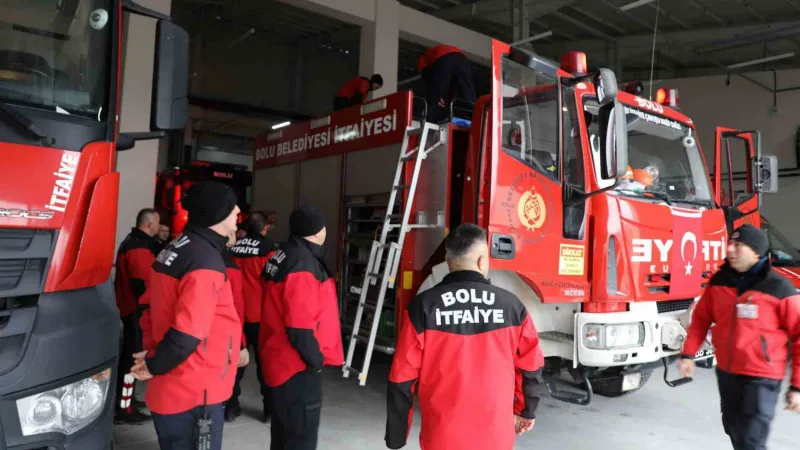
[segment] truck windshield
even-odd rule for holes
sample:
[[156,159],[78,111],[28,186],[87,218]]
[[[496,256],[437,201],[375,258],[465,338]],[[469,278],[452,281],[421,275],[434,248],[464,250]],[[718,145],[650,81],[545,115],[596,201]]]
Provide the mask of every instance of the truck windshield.
[[772,262],[774,266],[795,267],[800,267],[800,254],[792,243],[776,228],[767,222],[762,220],[762,226],[768,238],[769,247],[769,252],[773,259]]
[[687,203],[712,207],[712,198],[707,173],[697,143],[694,130],[679,122],[626,105],[625,109],[627,122],[629,158],[629,170],[615,189],[617,193],[628,196],[659,199],[669,203]]
[[4,0],[0,4],[0,102],[9,103],[50,110],[65,114],[74,114],[104,120],[108,112],[106,105],[108,100],[112,34],[112,0]]

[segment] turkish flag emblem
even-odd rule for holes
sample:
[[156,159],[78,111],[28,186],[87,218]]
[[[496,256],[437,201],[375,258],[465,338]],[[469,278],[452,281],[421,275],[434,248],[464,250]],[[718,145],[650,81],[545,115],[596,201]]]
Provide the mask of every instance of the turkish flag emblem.
[[681,298],[692,298],[699,295],[702,282],[703,259],[702,242],[702,213],[696,212],[689,212],[673,211],[673,243],[671,251],[670,282],[670,296]]

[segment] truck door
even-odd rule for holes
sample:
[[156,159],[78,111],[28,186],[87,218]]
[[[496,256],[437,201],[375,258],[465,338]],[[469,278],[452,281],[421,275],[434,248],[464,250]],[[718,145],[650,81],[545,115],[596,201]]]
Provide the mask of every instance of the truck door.
[[761,195],[754,190],[753,173],[754,162],[760,160],[760,147],[759,143],[760,135],[759,131],[741,131],[723,127],[717,127],[715,137],[715,164],[714,177],[715,195],[725,214],[727,228],[729,233],[742,224],[748,223],[760,228],[760,217],[758,213]]
[[586,267],[585,212],[583,208],[565,208],[562,187],[565,181],[583,186],[581,152],[575,149],[575,136],[579,136],[574,89],[561,85],[559,76],[569,76],[549,63],[517,49],[510,50],[508,45],[493,41],[493,71],[491,135],[491,161],[486,175],[491,181],[485,185],[491,186],[488,225],[493,269],[514,271],[520,274],[545,302],[582,302],[589,293]]

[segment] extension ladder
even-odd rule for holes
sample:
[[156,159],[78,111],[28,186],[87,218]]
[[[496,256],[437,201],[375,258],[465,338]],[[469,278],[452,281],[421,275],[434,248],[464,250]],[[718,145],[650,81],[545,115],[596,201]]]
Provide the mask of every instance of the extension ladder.
[[[384,353],[393,354],[395,348],[375,344],[382,310],[387,290],[394,286],[406,233],[414,229],[444,227],[443,220],[438,217],[435,224],[416,223],[411,225],[409,222],[422,162],[428,154],[443,145],[446,135],[446,128],[425,121],[421,126],[416,122],[406,129],[398,161],[388,205],[379,240],[373,241],[369,259],[360,294],[355,320],[351,332],[347,355],[343,371],[344,378],[348,378],[351,372],[357,375],[361,386],[365,386],[373,351],[377,349]],[[367,346],[362,369],[356,369],[352,365],[357,342],[366,342]],[[362,316],[365,309],[374,311],[371,328],[368,336],[360,335]],[[403,195],[406,190],[408,194],[403,210],[398,214],[393,213],[399,195]],[[367,302],[369,285],[373,286],[380,281],[376,302]],[[404,168],[413,162],[413,171],[409,185],[402,184]],[[388,236],[392,229],[399,229],[396,243],[389,241]],[[426,145],[431,132],[437,134],[437,139],[430,145]],[[414,143],[411,138],[419,135],[419,140]],[[382,268],[385,250],[387,256]],[[409,150],[410,142],[416,144]]]

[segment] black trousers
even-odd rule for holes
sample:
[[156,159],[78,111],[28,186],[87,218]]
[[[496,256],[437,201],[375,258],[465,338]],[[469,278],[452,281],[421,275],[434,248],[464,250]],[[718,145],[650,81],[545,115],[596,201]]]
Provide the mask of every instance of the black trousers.
[[[471,62],[461,53],[450,53],[437,59],[433,65],[423,70],[421,76],[426,86],[426,99],[428,111],[428,121],[435,123],[447,119],[449,112],[449,102],[456,98],[473,103],[477,100],[472,75]],[[445,99],[445,107],[441,108],[438,104],[441,99]],[[452,98],[445,98],[449,89],[452,93]]]
[[312,373],[307,371],[298,373],[281,386],[270,389],[272,413],[271,436],[271,443],[270,450],[313,450],[317,449],[318,434],[321,418],[322,396],[322,384],[321,373]]
[[140,351],[142,346],[142,333],[138,321],[140,314],[132,314],[122,318],[122,337],[118,367],[117,378],[117,397],[116,408],[119,410],[122,391],[124,385],[123,381],[126,374],[130,373],[130,370],[134,363],[133,354]]
[[[201,406],[180,414],[162,415],[153,413],[152,416],[158,439],[160,450],[196,450],[196,443],[197,437],[195,433],[197,421],[202,417],[204,408]],[[222,450],[224,415],[222,404],[207,405],[207,413],[212,422],[211,431],[211,450]]]
[[361,104],[363,101],[363,97],[360,93],[355,96],[357,97],[350,98],[335,96],[333,102],[334,110],[337,111],[344,109],[348,107]]
[[766,450],[766,444],[780,394],[781,386],[781,380],[758,378],[733,374],[717,369],[717,378],[721,401],[722,421],[725,432],[730,437],[734,450]]
[[[268,403],[269,395],[268,391],[269,389],[263,377],[262,366],[258,349],[258,339],[260,328],[260,323],[256,322],[245,322],[243,331],[247,342],[250,353],[251,360],[255,358],[256,364],[256,376],[259,382],[261,394],[265,412],[269,413]],[[229,405],[239,405],[238,399],[241,394],[241,380],[244,376],[246,367],[238,368],[232,396],[227,403]]]

